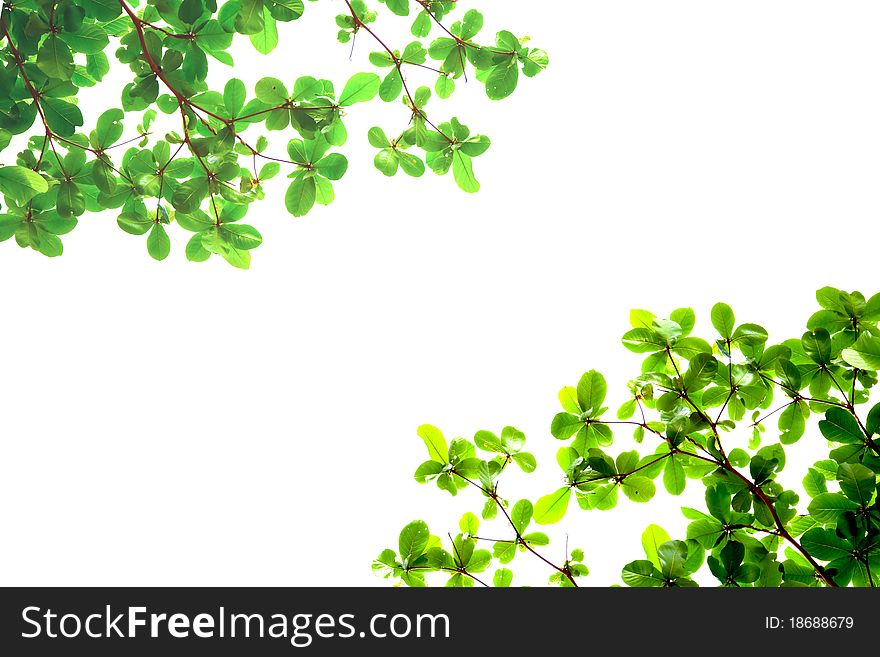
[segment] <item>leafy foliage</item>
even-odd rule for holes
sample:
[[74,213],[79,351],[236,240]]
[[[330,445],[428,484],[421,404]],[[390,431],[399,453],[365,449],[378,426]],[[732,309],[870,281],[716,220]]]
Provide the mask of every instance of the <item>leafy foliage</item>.
[[[508,426],[499,437],[480,430],[472,442],[458,437],[448,444],[436,427],[421,427],[433,457],[415,471],[418,483],[432,482],[451,494],[473,487],[485,500],[481,518],[490,521],[500,515],[511,537],[492,541],[493,585],[509,586],[514,576],[508,566],[519,551],[531,552],[551,569],[550,584],[574,587],[587,572],[582,551],[565,549],[564,561],[555,564],[541,550],[550,542],[546,534],[529,532],[529,526],[559,523],[573,508],[588,511],[614,509],[623,496],[636,503],[649,502],[661,487],[676,497],[695,484],[704,487],[705,509],[681,508],[689,522],[685,535],[674,539],[661,527],[649,525],[641,541],[646,556],[623,566],[621,580],[632,587],[697,587],[694,575],[706,569],[724,587],[845,586],[875,587],[880,581],[880,501],[877,494],[880,465],[880,403],[863,412],[880,369],[880,293],[870,298],[828,287],[816,293],[821,308],[808,319],[804,335],[773,345],[761,325],[737,322],[731,307],[716,303],[710,315],[715,334],[709,340],[692,335],[697,318],[690,308],[677,309],[664,320],[645,310],[634,310],[622,345],[644,358],[639,374],[628,384],[629,395],[613,415],[606,405],[607,384],[601,374],[589,370],[576,385],[559,391],[561,410],[551,421],[551,434],[564,444],[556,455],[566,483],[534,502],[501,497],[499,482],[512,463],[522,464],[525,435]],[[479,552],[478,519],[469,513],[448,549],[437,536],[429,536],[416,562],[387,549],[373,565],[378,573],[410,585],[424,586],[428,572],[450,573],[449,586],[487,584],[481,577],[490,565],[481,551],[477,569],[470,568],[470,556]],[[806,501],[783,483],[787,451],[807,442],[827,446],[828,455],[808,469],[803,479]],[[612,455],[609,450],[625,431],[640,448]],[[532,472],[537,464],[529,454],[525,471]],[[768,428],[779,440],[767,443]],[[818,418],[814,430],[808,420]]]
[[[369,59],[382,73],[358,72],[338,91],[332,81],[305,75],[288,82],[269,76],[257,81],[252,95],[241,80],[232,77],[220,91],[207,83],[210,60],[232,67],[233,35],[246,35],[257,52],[268,54],[279,44],[279,24],[298,20],[305,12],[304,0],[149,0],[141,10],[126,0],[18,0],[3,5],[0,15],[0,41],[4,63],[0,75],[0,152],[37,124],[39,134],[30,137],[14,165],[0,167],[0,190],[7,206],[0,218],[0,242],[13,237],[19,245],[52,257],[63,253],[61,236],[74,229],[83,213],[118,209],[118,226],[128,234],[145,236],[148,253],[158,261],[168,257],[171,243],[167,232],[174,222],[190,234],[185,257],[198,262],[217,254],[236,267],[248,268],[252,251],[263,241],[257,229],[242,222],[252,202],[264,198],[264,185],[284,169],[290,172],[284,204],[296,218],[335,200],[334,183],[345,175],[349,162],[338,150],[349,139],[343,119],[348,108],[380,97],[387,103],[402,101],[409,124],[392,139],[378,126],[369,132],[377,169],[387,176],[402,172],[418,178],[429,168],[440,176],[451,172],[459,187],[468,193],[480,190],[472,162],[491,146],[488,136],[474,134],[458,119],[434,123],[426,108],[433,94],[429,87],[412,87],[411,72],[434,76],[436,95],[446,99],[471,70],[493,100],[505,98],[515,91],[521,75],[532,77],[548,66],[547,54],[505,30],[491,44],[481,46],[476,40],[483,29],[483,15],[471,9],[449,27],[442,21],[462,3],[425,0],[375,0],[396,16],[414,16],[411,42],[395,50],[373,29],[379,15],[362,0],[344,0],[345,11],[337,17],[340,42],[347,43],[364,33],[378,49]],[[130,80],[122,90],[120,106],[103,112],[89,132],[77,101],[81,89],[99,86],[112,68],[106,51],[113,46],[116,60],[130,69]],[[287,143],[287,157],[266,154],[270,143],[263,134],[248,142],[245,132],[289,130],[297,134]],[[157,112],[180,116],[180,128],[149,144]],[[123,138],[128,114],[141,113],[135,137]]]

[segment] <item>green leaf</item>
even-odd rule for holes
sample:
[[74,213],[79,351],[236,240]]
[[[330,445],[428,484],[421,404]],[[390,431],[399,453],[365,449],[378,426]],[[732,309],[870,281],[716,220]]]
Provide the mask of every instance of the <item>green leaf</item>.
[[636,410],[637,406],[637,402],[634,398],[623,403],[619,408],[617,412],[617,418],[620,420],[627,420],[631,418],[634,414]]
[[424,442],[428,450],[431,460],[444,464],[448,462],[449,458],[449,450],[445,439],[440,430],[431,425],[423,425],[418,428],[418,434]]
[[381,81],[378,75],[371,73],[360,73],[353,76],[345,86],[339,98],[339,106],[346,107],[361,102],[366,102],[372,100],[379,92]]
[[107,110],[100,115],[97,121],[95,130],[91,134],[90,139],[92,146],[96,148],[105,149],[117,142],[123,133],[124,129],[122,122],[124,115],[122,110],[116,108]]
[[832,530],[820,528],[814,528],[807,531],[801,538],[801,544],[804,549],[814,557],[823,561],[831,561],[835,559],[850,557],[851,547],[842,539],[835,534]]
[[390,148],[392,145],[390,141],[382,128],[378,127],[372,127],[368,133],[368,140],[371,145],[377,148]]
[[56,204],[56,212],[62,217],[69,217],[81,215],[85,210],[85,198],[78,186],[74,182],[65,180],[58,185]]
[[853,346],[842,351],[841,356],[848,364],[861,369],[875,371],[880,370],[880,338],[865,332],[858,339]]
[[270,77],[266,77],[258,81],[255,87],[255,95],[261,101],[271,106],[278,106],[286,104],[289,99],[289,95],[284,85],[280,80]]
[[247,92],[244,82],[238,79],[234,78],[227,82],[224,89],[223,99],[225,108],[229,116],[238,116],[244,106],[246,100]]
[[486,89],[488,97],[493,100],[501,100],[510,96],[515,90],[518,84],[519,76],[519,67],[517,58],[514,56],[510,56],[502,63],[494,67],[486,79]]
[[803,386],[802,379],[799,368],[790,361],[786,359],[779,359],[776,366],[776,370],[780,377],[781,383],[785,387],[787,392],[798,392]]
[[[412,588],[422,588],[427,586],[424,578],[424,574],[420,572],[403,572],[400,576],[402,582],[403,582],[408,586]],[[457,575],[455,576],[463,579],[463,576]]]
[[826,412],[826,417],[818,423],[819,428],[823,436],[830,441],[842,443],[860,443],[864,441],[864,436],[856,420],[847,410],[837,407],[831,407]]
[[526,530],[530,523],[532,518],[534,509],[532,503],[528,500],[524,499],[518,501],[510,512],[512,524],[519,534],[523,534]]
[[531,532],[533,533],[524,534],[523,539],[526,543],[532,546],[544,546],[549,545],[550,541],[549,537],[545,534],[541,532]]
[[170,240],[163,226],[155,222],[147,239],[147,249],[150,256],[158,261],[164,260],[170,254]]
[[242,34],[252,35],[260,32],[264,27],[263,0],[240,0],[240,10],[236,13],[234,23],[236,31]]
[[375,167],[386,176],[390,177],[396,175],[399,169],[400,163],[398,153],[389,148],[381,151],[375,156],[374,163]]
[[459,526],[462,532],[471,536],[475,536],[479,529],[479,519],[472,513],[468,512],[460,519]]
[[196,211],[199,207],[202,201],[207,195],[207,181],[203,178],[193,178],[182,183],[175,191],[172,197],[172,202],[175,208],[180,212],[187,214]]
[[802,340],[802,346],[807,356],[814,362],[820,365],[827,365],[831,363],[832,355],[832,342],[828,331],[823,328],[820,328],[803,335]]
[[706,488],[705,498],[707,507],[712,516],[726,522],[730,518],[731,502],[732,496],[727,488],[724,484],[720,483]]
[[560,440],[567,440],[580,431],[584,424],[582,420],[577,416],[570,413],[558,413],[554,418],[551,425],[551,434],[556,438]]
[[262,166],[259,172],[258,177],[260,181],[265,181],[275,177],[280,173],[280,164],[276,162],[269,162]]
[[861,507],[866,508],[870,505],[877,487],[876,476],[872,470],[858,463],[844,463],[839,466],[837,474],[842,492],[851,500]]
[[686,574],[685,567],[688,554],[688,545],[683,541],[673,540],[661,544],[658,549],[658,556],[661,563],[660,572],[667,578],[671,579],[681,577]]
[[621,487],[625,495],[632,501],[639,503],[645,503],[651,500],[655,494],[656,490],[655,484],[649,478],[640,476],[629,476],[621,482]]
[[842,494],[836,493],[824,493],[815,497],[808,506],[808,511],[818,522],[826,524],[836,522],[840,514],[846,511],[853,511],[857,510],[859,505],[855,503]]
[[401,532],[399,536],[399,554],[402,561],[406,564],[411,563],[425,552],[429,542],[430,536],[430,532],[427,524],[422,521],[414,521],[406,526]]
[[495,453],[500,453],[504,451],[500,440],[494,433],[487,431],[478,431],[475,435],[474,439],[476,446],[483,450]]
[[815,526],[817,522],[809,516],[797,516],[788,523],[788,531],[792,536],[796,537]]
[[649,561],[659,570],[661,567],[658,550],[661,545],[671,540],[668,534],[662,527],[653,524],[648,526],[642,536],[642,545]]
[[722,523],[711,517],[704,517],[693,522],[688,525],[687,534],[688,539],[696,540],[704,549],[711,549],[725,532]]
[[813,468],[809,468],[808,472],[803,481],[804,489],[810,497],[814,498],[819,495],[828,492],[827,487],[826,480],[823,474]]
[[61,240],[55,235],[44,230],[35,224],[31,224],[29,227],[30,246],[47,257],[56,257],[62,255],[63,251],[63,246]]
[[510,426],[506,426],[502,430],[500,439],[503,447],[510,453],[515,453],[519,451],[525,446],[526,438],[524,433]]
[[393,13],[399,16],[405,16],[409,15],[409,0],[381,0],[379,1],[384,2]]
[[718,370],[718,363],[710,354],[704,353],[697,353],[690,361],[688,369],[683,378],[683,384],[686,390],[690,392],[695,392],[704,388],[713,381]]
[[185,23],[191,24],[198,20],[204,9],[202,5],[202,0],[183,0],[180,4],[180,6],[177,11],[179,19]]
[[504,587],[502,588],[510,587],[513,579],[513,572],[505,568],[499,568],[495,573],[493,577],[493,585],[496,587]]
[[433,479],[442,472],[444,468],[444,464],[431,460],[423,463],[419,466],[414,474],[415,479],[419,484],[424,484]]
[[333,153],[321,159],[315,166],[317,172],[326,178],[334,181],[339,180],[344,176],[348,168],[348,161],[344,156],[338,153]]
[[766,483],[772,479],[779,463],[774,459],[766,457],[762,455],[762,450],[752,458],[749,467],[750,474],[756,485],[760,486]]
[[880,433],[880,402],[872,407],[867,416],[865,426],[867,433],[872,436]]
[[268,54],[274,50],[278,44],[278,33],[275,19],[270,13],[268,9],[264,6],[264,28],[259,32],[249,35],[249,39],[256,50],[262,54]]
[[396,100],[400,95],[403,90],[403,80],[398,69],[394,68],[384,79],[380,85],[379,94],[380,98],[386,102],[390,102]]
[[636,328],[629,331],[623,336],[622,341],[626,348],[635,353],[652,353],[662,351],[666,348],[666,342],[658,333],[651,329],[643,328]]
[[223,239],[232,246],[237,249],[246,250],[251,250],[259,246],[262,242],[262,237],[258,231],[253,227],[245,224],[229,223],[224,223],[220,228],[220,234]]
[[301,177],[293,181],[289,187],[285,199],[285,205],[288,211],[295,217],[300,217],[304,216],[314,207],[317,196],[317,189],[314,177]]
[[631,587],[647,587],[658,588],[665,586],[665,579],[658,569],[654,567],[651,561],[639,560],[628,564],[623,568],[622,577],[624,583]]
[[[616,459],[615,466],[616,471],[620,473],[629,473],[637,468],[639,461],[639,455],[637,451],[631,450],[619,454]],[[595,463],[591,462],[591,466]]]
[[672,352],[689,360],[693,359],[700,354],[711,354],[711,346],[705,341],[700,338],[690,337],[678,339],[672,348]]
[[145,235],[156,223],[145,214],[140,214],[136,212],[123,212],[117,219],[117,223],[121,229],[130,234],[135,235]]
[[580,380],[577,387],[577,400],[581,411],[589,417],[594,417],[602,407],[607,393],[607,384],[603,376],[595,370],[590,370],[583,375]]
[[446,75],[440,74],[435,84],[435,90],[438,96],[443,99],[448,99],[454,93],[455,87],[455,83],[454,79]]
[[535,457],[531,454],[527,452],[521,452],[511,455],[513,460],[520,468],[524,472],[529,473],[534,472],[537,467],[537,463]]
[[728,339],[732,337],[735,326],[735,315],[729,305],[719,302],[711,309],[711,321],[713,326],[724,339]]
[[778,419],[778,428],[780,432],[780,442],[785,445],[793,444],[799,440],[804,434],[806,427],[806,420],[803,408],[801,402],[796,402],[791,404],[783,410]]
[[85,8],[89,16],[93,17],[100,21],[111,21],[122,13],[122,9],[118,0],[78,0],[78,4]]
[[759,325],[746,323],[739,326],[732,337],[733,341],[739,344],[753,347],[765,343],[768,337],[767,331]]
[[74,135],[76,129],[84,124],[83,116],[80,110],[76,105],[60,99],[48,97],[44,97],[41,102],[46,120],[50,128],[60,136],[67,137]]
[[223,51],[231,45],[233,36],[232,33],[228,32],[218,20],[210,19],[200,28],[195,33],[195,43],[200,47],[213,53],[217,53]]
[[476,179],[473,171],[472,158],[460,150],[454,153],[453,158],[453,170],[454,178],[460,189],[468,193],[477,193],[480,189],[480,184]]
[[94,54],[102,52],[109,43],[109,38],[106,32],[96,25],[83,24],[76,32],[62,32],[61,37],[65,43],[71,47],[75,51],[86,54]]
[[501,541],[495,543],[493,546],[493,555],[501,564],[508,564],[515,558],[517,551],[517,543],[513,541]]
[[619,486],[615,483],[610,483],[600,486],[586,495],[578,496],[578,501],[584,509],[610,510],[617,506]]
[[472,9],[467,11],[460,25],[460,30],[459,37],[464,40],[469,41],[473,39],[481,30],[484,24],[484,17],[480,12]]
[[50,34],[39,48],[36,61],[38,67],[47,77],[63,80],[68,80],[74,72],[73,56],[67,44],[54,34]]
[[665,487],[668,492],[673,495],[679,495],[685,490],[686,484],[686,477],[684,468],[676,457],[669,457],[664,468],[663,481]]
[[534,506],[534,521],[540,525],[545,525],[554,524],[560,521],[566,514],[571,495],[571,487],[564,487],[554,492],[539,498]]
[[26,203],[36,195],[44,193],[48,190],[48,184],[42,176],[30,169],[19,166],[2,166],[0,170],[0,192],[20,204]]

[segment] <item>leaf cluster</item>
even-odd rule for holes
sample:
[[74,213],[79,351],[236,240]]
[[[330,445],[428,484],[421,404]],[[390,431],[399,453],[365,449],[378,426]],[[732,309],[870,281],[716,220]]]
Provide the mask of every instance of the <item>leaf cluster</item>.
[[[491,146],[488,136],[473,133],[457,118],[434,122],[427,108],[433,90],[412,84],[416,74],[436,77],[436,94],[446,100],[469,71],[493,99],[507,98],[517,87],[520,73],[531,78],[547,67],[548,55],[505,30],[489,46],[477,43],[484,16],[471,9],[449,27],[442,21],[461,3],[414,0],[386,1],[371,9],[363,0],[344,1],[345,12],[336,18],[342,43],[365,37],[375,49],[368,58],[378,72],[357,72],[341,87],[319,76],[262,77],[250,91],[242,80],[232,76],[221,89],[209,85],[209,66],[235,66],[233,37],[243,34],[260,54],[270,54],[279,43],[279,25],[299,20],[305,12],[304,0],[149,0],[143,6],[124,0],[18,0],[4,4],[0,13],[0,152],[21,135],[27,139],[14,164],[0,167],[0,190],[6,206],[0,215],[0,242],[12,238],[20,245],[51,257],[63,253],[62,239],[86,212],[116,211],[121,231],[145,238],[148,254],[163,261],[171,251],[170,229],[177,224],[187,235],[186,258],[200,263],[215,254],[238,268],[247,268],[262,238],[258,229],[244,221],[253,202],[264,199],[266,186],[283,172],[288,177],[284,206],[296,218],[335,201],[335,184],[347,173],[348,161],[339,150],[349,142],[344,119],[353,106],[376,99],[402,105],[407,128],[392,132],[377,127],[369,132],[377,169],[386,176],[452,173],[457,185],[467,193],[480,190],[472,162]],[[101,114],[89,130],[79,105],[80,91],[105,84],[113,66],[128,69],[118,105]],[[411,41],[395,49],[375,28],[382,4],[389,13],[404,17],[416,12]],[[179,121],[179,129],[155,135],[160,113]],[[287,132],[286,153],[271,150],[270,137]]]
[[[702,485],[705,508],[681,507],[688,524],[685,535],[675,539],[654,524],[643,535],[644,558],[629,562],[622,569],[622,582],[633,587],[695,587],[701,570],[725,587],[844,586],[875,587],[880,577],[880,501],[877,496],[880,462],[880,403],[866,408],[880,368],[880,293],[870,298],[828,287],[816,293],[820,308],[809,317],[803,335],[772,344],[766,330],[756,323],[739,323],[731,307],[720,302],[711,309],[712,336],[695,336],[696,316],[691,308],[679,308],[664,319],[642,309],[631,312],[631,328],[622,336],[623,347],[641,356],[641,366],[616,412],[608,411],[606,379],[596,371],[587,371],[575,386],[565,386],[558,394],[561,409],[551,421],[550,433],[564,444],[556,454],[565,484],[534,501],[520,500],[511,508],[498,489],[506,464],[516,461],[526,436],[507,427],[500,438],[480,431],[472,442],[456,438],[448,449],[438,429],[420,430],[433,459],[418,468],[416,481],[432,482],[453,495],[470,485],[486,497],[483,519],[501,518],[514,531],[513,548],[495,546],[492,555],[505,570],[518,546],[532,552],[551,568],[551,582],[577,585],[569,554],[558,564],[532,548],[550,543],[545,533],[535,541],[524,534],[530,521],[542,525],[560,523],[572,509],[610,511],[623,502],[646,504],[663,488],[671,496],[680,496],[688,486]],[[785,468],[790,449],[828,450],[826,456],[799,476],[807,499],[791,488]],[[637,448],[611,453],[621,433],[628,434]],[[382,573],[402,578],[407,566],[398,560],[394,569]],[[534,471],[537,465],[530,454],[526,471]],[[477,449],[490,453],[486,458],[477,455]]]

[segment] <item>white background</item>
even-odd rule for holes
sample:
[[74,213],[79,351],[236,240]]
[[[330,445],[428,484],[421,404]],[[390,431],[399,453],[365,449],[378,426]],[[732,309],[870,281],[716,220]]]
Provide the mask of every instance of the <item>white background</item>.
[[[402,108],[375,103],[352,108],[347,153],[352,164],[332,206],[296,221],[283,210],[284,179],[277,179],[250,218],[265,236],[250,272],[185,262],[181,231],[166,263],[150,261],[142,240],[120,232],[113,213],[86,216],[65,242],[65,256],[51,261],[8,242],[0,246],[3,301],[0,443],[0,582],[32,585],[383,585],[370,574],[370,562],[411,519],[424,518],[436,533],[455,531],[458,516],[482,503],[473,493],[455,499],[412,481],[411,473],[426,456],[414,429],[423,422],[436,423],[449,437],[512,424],[525,431],[542,467],[506,494],[536,497],[557,487],[560,475],[552,456],[559,444],[548,435],[558,389],[592,367],[605,372],[615,408],[640,360],[619,346],[632,306],[663,313],[690,304],[704,321],[714,300],[728,300],[742,321],[763,322],[775,340],[800,335],[821,285],[877,292],[876,261],[859,255],[872,240],[878,209],[880,6],[875,2],[527,2],[461,2],[485,11],[488,28],[527,33],[551,54],[552,67],[503,104],[489,103],[476,83],[431,109],[438,120],[456,113],[477,132],[490,133],[494,147],[476,163],[484,190],[474,198],[459,192],[449,179],[387,180],[374,170],[365,130],[379,123],[391,132],[407,118]],[[237,43],[237,74],[252,83],[261,76],[324,75],[342,84],[373,48],[364,35],[352,62],[333,34],[341,1],[312,3],[300,23],[283,26],[283,47],[268,59]],[[681,537],[686,523],[675,500],[662,491],[648,507],[623,502],[614,513],[570,513],[565,525],[573,545],[585,548],[593,586],[618,582],[621,565],[642,555],[638,537],[650,521]],[[115,89],[89,95],[87,118],[119,103]],[[403,38],[407,23],[384,12],[376,30]],[[825,443],[813,430],[798,446],[820,453]],[[555,541],[546,554],[561,561],[562,543]],[[214,63],[219,86],[230,71]]]

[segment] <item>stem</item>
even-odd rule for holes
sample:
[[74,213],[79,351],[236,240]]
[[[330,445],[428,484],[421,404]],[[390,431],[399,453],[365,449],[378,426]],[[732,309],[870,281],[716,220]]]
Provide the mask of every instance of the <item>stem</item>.
[[619,484],[628,477],[646,469],[670,457],[674,454],[686,454],[691,456],[695,456],[677,449],[673,447],[671,450],[656,459],[637,468],[627,473],[618,473],[610,475],[605,475],[584,481],[575,482],[571,482],[571,487],[576,487],[580,485],[602,481],[614,480]]
[[230,119],[218,115],[204,108],[193,102],[181,94],[166,78],[163,73],[161,68],[149,52],[145,39],[144,31],[144,27],[150,25],[137,16],[131,7],[123,0],[118,0],[120,5],[131,21],[138,37],[144,59],[153,73],[169,90],[181,104],[185,104],[192,109],[197,109],[205,114],[226,124],[230,124]]
[[513,522],[511,517],[502,503],[496,491],[488,491],[484,487],[452,469],[452,473],[473,486],[477,488],[490,498],[502,512],[513,529],[516,535],[516,542],[524,547],[535,556],[556,571],[564,575],[575,588],[579,586],[566,567],[560,567],[554,564],[529,545],[523,538],[521,534]]
[[376,40],[379,45],[385,50],[394,63],[402,82],[404,91],[409,101],[413,115],[421,117],[429,126],[442,135],[452,144],[453,140],[428,119],[420,108],[417,107],[416,103],[407,83],[403,70],[403,65],[404,61],[397,57],[392,49],[366,24],[359,18],[354,8],[349,0],[344,0],[349,10],[355,25],[355,30],[363,29]]
[[[714,464],[743,481],[749,489],[769,510],[776,526],[776,534],[787,541],[801,553],[814,569],[819,577],[830,587],[837,587],[837,585],[824,569],[801,545],[787,530],[779,517],[774,505],[764,491],[754,482],[734,468],[723,451],[715,426],[709,422],[718,443],[719,451],[723,455],[723,460],[718,460],[689,453],[673,448],[677,452]],[[642,424],[635,422],[603,422],[603,424],[632,424],[643,427],[666,440],[664,436],[649,428],[646,423]],[[638,469],[643,469],[649,467],[661,459],[672,455],[673,451],[668,454]],[[705,414],[693,404],[689,402],[704,418]],[[684,400],[689,401],[685,393]],[[678,374],[678,369],[673,363]]]
[[852,393],[852,397],[848,399],[842,388],[837,382],[835,378],[829,373],[834,384],[844,397],[845,403],[838,402],[833,400],[825,400],[802,396],[799,392],[761,373],[759,373],[763,380],[776,385],[785,390],[794,396],[792,403],[800,401],[812,402],[840,408],[848,411],[856,421],[865,436],[865,445],[869,448],[878,456],[880,456],[880,448],[873,441],[865,425],[856,411],[853,401],[855,393],[855,381],[858,370],[854,370]]
[[2,29],[2,33],[6,40],[11,53],[21,74],[23,81],[26,87],[33,99],[45,129],[48,138],[52,133],[47,122],[40,103],[40,95],[36,90],[28,77],[24,68],[24,62],[19,51],[14,44],[12,38],[5,21],[0,20],[0,29]]
[[[77,148],[90,153],[102,160],[119,175],[131,183],[129,178],[106,161],[99,157],[99,152],[95,149],[75,142],[56,134],[49,126],[42,107],[40,103],[41,95],[35,88],[26,73],[22,56],[14,43],[5,21],[0,18],[0,33],[6,40],[9,49],[12,54],[26,88],[32,97],[44,128],[45,134],[39,157],[33,171],[38,171],[43,160],[47,146],[53,151],[61,171],[65,178],[70,179],[64,168],[62,161],[55,147],[54,142],[59,142],[70,148]],[[137,139],[141,138],[145,135],[140,135]]]
[[141,22],[144,26],[154,30],[160,32],[169,37],[184,40],[193,41],[195,37],[190,33],[180,34],[174,33],[163,27],[142,20]]
[[751,427],[749,428],[757,426],[761,424],[768,419],[777,413],[784,410],[790,406],[798,402],[797,398],[793,400],[769,413],[759,419],[749,426]]
[[[686,391],[683,388],[680,395],[709,426],[715,438],[716,444],[719,452],[725,461],[727,461],[727,456],[721,443],[720,436],[717,429],[717,423],[713,423],[710,417],[692,401]],[[679,381],[682,381],[682,376],[677,364],[675,361],[669,346],[666,346],[666,353],[675,371]]]
[[109,146],[103,150],[105,151],[124,146],[142,139],[150,134],[148,131],[137,136],[122,142]]
[[455,543],[450,534],[448,534],[450,541],[455,552],[459,567],[455,572],[466,575],[470,577],[484,586],[488,586],[475,576],[467,571],[457,547]]
[[733,375],[733,364],[731,338],[727,337],[726,340],[726,348],[728,355],[728,384],[729,392],[716,418],[715,422],[716,426],[720,421],[724,411],[727,407],[734,394]]
[[[256,117],[263,114],[282,109],[292,111],[297,109],[290,102],[241,117],[224,117],[203,107],[186,97],[169,82],[162,72],[161,68],[148,51],[144,33],[144,27],[156,29],[171,36],[176,36],[143,20],[134,11],[124,0],[118,0],[120,5],[129,18],[138,36],[143,56],[154,75],[163,83],[176,98],[182,115],[185,141],[190,150],[197,159],[208,175],[208,180],[214,180],[215,177],[195,150],[190,139],[185,108],[190,110],[196,118],[204,124],[211,132],[215,132],[207,122],[197,113],[199,112],[224,124],[231,132],[237,141],[250,151],[253,156],[306,168],[307,164],[262,155],[239,135],[235,129],[235,122]],[[214,194],[210,193],[211,203],[219,226],[219,215]],[[339,110],[337,105],[309,108],[308,109],[322,109]],[[182,35],[187,38],[192,35]]]
[[871,439],[871,435],[864,424],[856,411],[854,403],[856,384],[856,379],[857,369],[853,371],[853,376],[852,395],[848,398],[842,387],[838,382],[831,371],[824,365],[823,369],[828,374],[835,386],[840,392],[845,402],[845,407],[856,421],[865,437],[865,444],[880,457],[880,450]]
[[438,570],[455,574],[462,574],[466,575],[483,586],[489,588],[487,584],[475,576],[468,572],[446,567],[435,568],[424,566],[418,566],[409,568],[408,571],[431,571]]
[[[722,447],[716,424],[711,421],[706,414],[691,401],[686,392],[682,391],[682,398],[690,404],[692,408],[706,420],[715,436],[718,449],[724,460],[720,464],[723,469],[739,478],[749,489],[769,510],[776,526],[778,534],[799,551],[814,569],[819,577],[830,587],[837,587],[836,583],[801,545],[786,529],[771,501],[761,488],[754,482],[734,468],[730,463]],[[667,345],[666,352],[680,380],[681,375],[671,353],[671,349]]]
[[794,401],[803,401],[827,405],[830,406],[836,406],[841,408],[848,409],[846,404],[832,400],[820,399],[801,395],[799,391],[793,389],[779,381],[776,380],[758,371],[759,376],[766,382],[770,383],[779,387],[789,393],[794,399]]
[[739,478],[749,489],[769,510],[776,526],[778,535],[788,541],[807,560],[827,586],[837,588],[838,586],[822,567],[801,545],[787,530],[779,517],[774,505],[764,491],[751,480],[734,468],[727,462],[724,469]]
[[[450,31],[435,15],[430,9],[430,0],[416,0],[424,9],[433,21],[436,24],[451,38],[456,41],[457,44],[477,48],[481,48],[477,44],[459,37]],[[518,53],[512,51],[486,47],[486,50],[495,54],[513,55]]]

